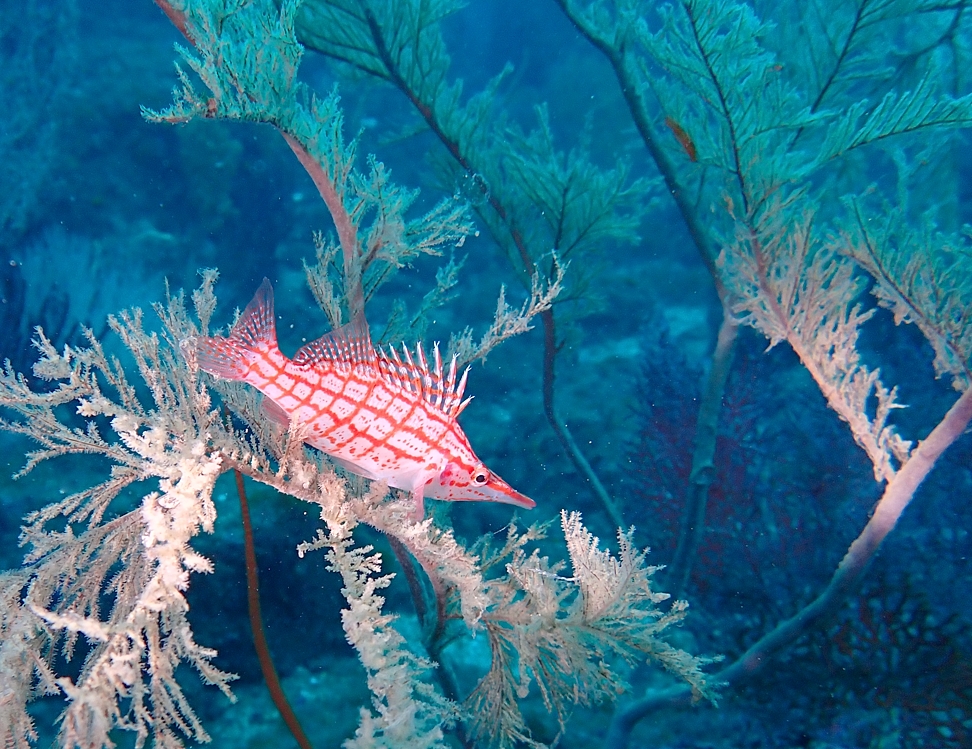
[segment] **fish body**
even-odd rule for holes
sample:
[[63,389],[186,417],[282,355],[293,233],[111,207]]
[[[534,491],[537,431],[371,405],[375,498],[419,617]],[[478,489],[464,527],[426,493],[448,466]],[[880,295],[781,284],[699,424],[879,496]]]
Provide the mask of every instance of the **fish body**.
[[447,501],[494,501],[531,509],[535,503],[509,486],[478,459],[456,418],[469,401],[462,400],[468,369],[457,382],[455,358],[444,375],[437,345],[430,368],[420,345],[414,358],[406,348],[403,358],[374,348],[363,316],[302,347],[290,360],[277,347],[272,288],[266,279],[227,337],[199,337],[194,341],[197,365],[214,376],[247,382],[264,394],[267,414],[286,424],[295,419],[304,429],[306,443],[322,451],[351,472],[413,493],[418,518],[422,516],[424,496]]

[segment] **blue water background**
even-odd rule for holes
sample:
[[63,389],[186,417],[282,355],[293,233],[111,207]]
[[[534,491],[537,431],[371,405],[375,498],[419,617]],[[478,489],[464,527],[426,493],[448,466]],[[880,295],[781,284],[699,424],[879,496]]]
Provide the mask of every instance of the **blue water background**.
[[[175,127],[146,123],[138,109],[169,104],[177,33],[150,0],[81,0],[74,20],[61,26],[66,60],[40,121],[54,125],[50,147],[32,166],[45,176],[18,226],[0,237],[3,286],[0,355],[25,372],[33,358],[28,331],[40,323],[57,343],[80,343],[81,324],[107,336],[106,315],[134,305],[147,309],[171,289],[193,289],[199,268],[219,268],[217,323],[225,326],[266,276],[275,284],[281,346],[287,354],[329,329],[303,280],[302,260],[313,260],[312,233],[331,226],[312,184],[278,134],[268,127],[207,122]],[[862,591],[823,632],[804,639],[760,678],[721,703],[660,716],[640,739],[653,747],[826,747],[933,746],[972,717],[969,626],[972,609],[969,527],[972,519],[972,440],[966,435],[943,459],[881,552]],[[749,331],[743,335],[726,398],[708,532],[686,594],[693,611],[675,640],[695,653],[737,655],[771,625],[792,613],[822,588],[880,495],[868,462],[790,352]],[[674,551],[698,402],[721,313],[713,285],[675,210],[662,196],[642,226],[636,245],[605,244],[588,262],[593,281],[583,314],[565,328],[556,384],[563,417],[655,564],[667,564]],[[588,121],[592,159],[607,166],[623,155],[635,176],[655,176],[608,64],[548,2],[474,2],[445,24],[455,74],[476,92],[509,61],[514,70],[501,90],[503,108],[525,128],[536,124],[535,106],[545,102],[559,146],[569,150]],[[298,712],[306,715],[320,746],[338,746],[353,730],[366,691],[340,626],[340,583],[319,558],[298,560],[294,547],[319,526],[312,508],[254,487],[252,496],[267,635]],[[587,525],[608,543],[616,536],[610,519],[570,463],[544,417],[541,399],[542,333],[537,329],[507,343],[471,370],[468,391],[476,397],[461,419],[480,458],[539,506],[521,520],[555,520],[561,508],[583,511]],[[199,541],[217,572],[194,578],[189,595],[197,642],[219,649],[218,665],[240,674],[241,705],[231,707],[217,694],[192,687],[192,700],[222,746],[286,746],[288,740],[263,691],[247,623],[241,528],[230,476],[217,485],[217,534]],[[376,154],[399,184],[422,189],[416,211],[450,194],[473,201],[481,199],[468,184],[442,184],[428,160],[442,155],[397,91],[338,76],[328,63],[309,55],[302,74],[319,92],[340,84],[347,134],[360,133],[359,155]],[[910,435],[925,435],[956,397],[946,382],[934,380],[931,350],[919,334],[878,312],[861,347],[911,408],[895,417]],[[104,466],[81,458],[64,459],[16,483],[7,479],[22,465],[25,442],[3,435],[0,470],[0,555],[6,567],[19,566],[18,531],[22,514],[101,478]],[[489,322],[501,284],[517,304],[525,292],[483,225],[458,251],[467,257],[456,300],[436,314],[425,345],[470,325],[481,332]],[[372,327],[380,327],[396,296],[413,304],[430,288],[442,259],[430,258],[402,271],[367,310]],[[512,508],[465,504],[451,508],[451,523],[466,540],[504,531]],[[605,731],[611,706],[578,712],[561,745],[591,747]],[[389,605],[413,629],[408,591],[399,581],[388,591]],[[59,704],[55,698],[36,707],[42,737],[49,740]],[[540,739],[552,736],[537,698],[527,712]],[[636,690],[665,679],[644,668],[631,674]],[[921,695],[953,688],[957,700],[929,704]]]

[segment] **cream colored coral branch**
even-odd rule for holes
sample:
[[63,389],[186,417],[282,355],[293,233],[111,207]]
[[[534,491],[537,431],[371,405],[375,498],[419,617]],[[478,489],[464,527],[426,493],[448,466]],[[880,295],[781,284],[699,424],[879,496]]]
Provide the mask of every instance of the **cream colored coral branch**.
[[488,330],[483,334],[478,342],[474,341],[472,329],[468,328],[450,341],[449,350],[462,363],[468,363],[485,358],[490,352],[504,341],[532,329],[531,321],[539,314],[551,308],[557,297],[562,293],[565,267],[555,261],[555,274],[545,282],[538,273],[533,275],[530,294],[519,308],[512,308],[505,299],[505,288],[501,288],[493,321]]
[[908,459],[911,444],[900,437],[887,421],[892,410],[901,407],[896,400],[896,388],[888,389],[881,381],[879,371],[870,369],[862,360],[857,345],[861,325],[871,317],[874,311],[864,311],[857,300],[863,285],[852,264],[814,236],[810,212],[790,222],[783,217],[794,214],[792,208],[771,210],[757,231],[741,225],[733,241],[720,254],[718,265],[730,298],[731,309],[741,322],[759,330],[769,339],[771,347],[786,340],[816,382],[830,407],[848,424],[855,440],[871,460],[877,481],[892,481],[898,468]]

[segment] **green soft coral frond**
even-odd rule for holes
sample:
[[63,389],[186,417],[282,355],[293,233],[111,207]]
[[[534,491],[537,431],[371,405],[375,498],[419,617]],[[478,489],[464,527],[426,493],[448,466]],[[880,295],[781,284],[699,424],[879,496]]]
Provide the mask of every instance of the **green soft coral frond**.
[[[733,0],[682,0],[661,5],[656,12],[633,20],[627,2],[608,2],[615,12],[598,14],[561,0],[590,32],[617,45],[628,76],[634,69],[643,94],[652,93],[656,105],[651,114],[659,142],[666,144],[681,172],[679,179],[700,192],[700,207],[721,202],[720,192],[728,194],[740,212],[754,217],[787,185],[804,183],[823,167],[864,147],[917,133],[972,125],[972,95],[951,95],[949,53],[932,54],[953,35],[957,9],[916,2],[845,2],[831,14],[821,3],[752,4]],[[689,165],[676,155],[690,144]],[[702,177],[713,168],[721,177],[717,180]]]
[[209,91],[212,97],[202,98],[183,71],[179,71],[182,88],[174,91],[175,102],[167,110],[157,111],[143,108],[144,116],[153,121],[186,121],[201,116],[248,121],[276,121],[294,113],[280,110],[280,104],[294,102],[301,85],[297,81],[297,73],[303,54],[294,32],[294,18],[299,2],[295,0],[284,0],[278,8],[270,1],[221,3],[196,0],[174,0],[169,3],[175,11],[184,14],[193,49],[176,45],[181,57]]
[[629,243],[637,240],[637,225],[651,201],[651,182],[630,179],[626,164],[620,162],[612,169],[600,169],[582,146],[566,153],[556,150],[544,108],[540,107],[539,126],[527,134],[512,125],[497,103],[501,95],[500,86],[513,68],[506,66],[479,91],[465,97],[461,80],[452,75],[441,22],[462,5],[452,0],[389,0],[380,4],[345,0],[306,0],[298,17],[298,35],[309,47],[395,86],[445,147],[435,160],[445,183],[450,184],[471,203],[510,258],[525,288],[532,286],[537,270],[552,284],[560,272],[556,264],[544,261],[553,249],[560,258],[594,249],[607,241]]
[[444,57],[448,68],[448,55],[438,24],[466,4],[461,0],[423,0],[419,2],[391,2],[367,0],[303,0],[298,17],[299,34],[302,40],[319,51],[372,75],[389,80],[396,76],[395,69],[409,79],[424,79],[423,86],[436,90],[443,82],[433,72],[440,68]]
[[[762,41],[774,27],[758,17],[750,5],[732,0],[688,0],[659,8],[660,26],[653,31],[645,20],[637,25],[638,39],[647,56],[640,58],[643,82],[655,91],[665,114],[693,140],[699,163],[715,167],[726,174],[725,185],[748,212],[754,211],[782,185],[806,174],[806,157],[791,150],[793,132],[817,123],[819,116],[812,113],[804,96],[790,81],[782,62]],[[653,66],[661,67],[667,76],[654,75]]]
[[972,93],[958,98],[942,94],[939,71],[933,68],[926,73],[914,88],[908,91],[889,91],[877,102],[865,100],[855,103],[838,117],[833,117],[834,124],[828,131],[818,158],[820,162],[832,159],[858,148],[883,141],[893,137],[917,133],[924,130],[947,128],[966,128],[972,125]]
[[[638,230],[644,216],[651,207],[653,194],[659,185],[647,179],[630,180],[628,165],[620,159],[610,170],[593,164],[586,141],[567,152],[557,150],[546,105],[537,109],[537,126],[528,133],[511,126],[508,130],[507,148],[502,154],[502,163],[510,188],[522,192],[523,198],[515,204],[529,206],[537,213],[533,220],[524,220],[521,225],[543,227],[542,236],[536,237],[537,244],[551,247],[561,260],[569,261],[573,255],[581,255],[608,241],[636,244],[639,240]],[[591,134],[584,130],[585,141]]]
[[384,0],[380,2],[362,2],[358,0],[304,0],[297,18],[299,39],[309,48],[349,66],[353,69],[387,82],[400,89],[425,118],[438,122],[442,133],[457,144],[457,151],[463,153],[475,152],[482,146],[484,125],[490,121],[496,88],[509,70],[504,70],[487,85],[485,90],[463,102],[462,80],[450,80],[449,72],[451,61],[441,28],[441,22],[466,4],[460,0]]
[[[181,87],[174,92],[175,103],[165,111],[142,110],[149,121],[182,122],[196,118],[236,120],[274,125],[282,134],[312,178],[333,219],[343,259],[340,281],[326,281],[347,293],[349,319],[395,272],[422,254],[437,255],[461,243],[473,229],[466,206],[457,199],[445,199],[423,215],[412,219],[406,216],[418,193],[392,184],[389,170],[372,157],[365,172],[355,168],[357,140],[346,141],[343,134],[344,120],[337,92],[321,97],[296,78],[304,50],[297,38],[295,24],[301,3],[291,0],[276,4],[270,0],[253,0],[229,4],[205,0],[184,0],[171,6],[185,17],[186,31],[194,46],[192,50],[180,48],[180,54],[209,93],[198,93],[185,70],[179,70]],[[333,323],[343,321],[334,297],[327,297],[321,268],[316,271],[315,291]]]

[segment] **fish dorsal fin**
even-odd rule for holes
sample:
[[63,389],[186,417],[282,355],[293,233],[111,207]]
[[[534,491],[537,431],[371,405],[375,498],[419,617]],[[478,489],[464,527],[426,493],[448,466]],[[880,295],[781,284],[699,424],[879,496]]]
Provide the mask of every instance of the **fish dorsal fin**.
[[469,400],[463,401],[462,396],[467,378],[468,366],[457,383],[456,379],[457,361],[453,356],[447,373],[443,373],[441,354],[437,342],[433,348],[433,364],[431,368],[420,343],[416,346],[414,359],[407,347],[402,346],[403,355],[400,356],[395,348],[390,348],[387,353],[382,350],[377,353],[378,368],[389,383],[415,394],[445,415],[455,417],[468,404]]
[[272,348],[276,348],[277,342],[275,327],[273,289],[268,279],[264,278],[262,283],[253,297],[233,327],[228,337],[229,341],[242,346],[247,349],[258,349],[262,343]]
[[301,366],[309,366],[328,364],[340,367],[375,367],[376,353],[372,345],[367,323],[363,315],[359,314],[350,322],[305,345],[297,351],[293,359],[294,363]]

